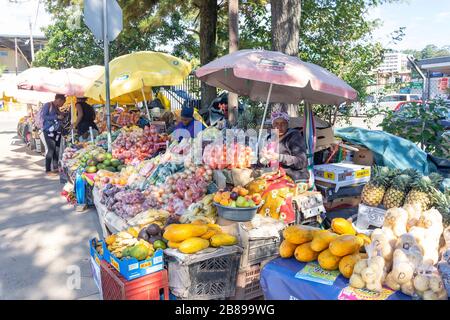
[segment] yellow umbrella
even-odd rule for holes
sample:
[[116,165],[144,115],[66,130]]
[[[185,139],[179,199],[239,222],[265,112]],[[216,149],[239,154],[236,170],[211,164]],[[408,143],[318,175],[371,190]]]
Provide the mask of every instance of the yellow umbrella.
[[[188,62],[165,53],[145,51],[128,54],[114,59],[110,63],[110,96],[113,103],[117,102],[123,104],[134,104],[138,102],[151,100],[151,88],[155,86],[172,86],[181,84],[191,71],[191,66]],[[105,88],[104,73],[85,91],[85,96],[92,98],[98,101],[105,101]]]

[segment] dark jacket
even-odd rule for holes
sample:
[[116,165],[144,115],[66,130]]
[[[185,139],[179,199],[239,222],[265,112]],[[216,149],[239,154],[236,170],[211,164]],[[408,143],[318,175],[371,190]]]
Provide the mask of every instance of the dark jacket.
[[289,129],[279,142],[279,161],[282,168],[286,171],[287,175],[291,177],[294,181],[301,180],[309,178],[309,173],[307,169],[307,164],[306,147],[305,143],[304,138],[301,134],[297,129]]

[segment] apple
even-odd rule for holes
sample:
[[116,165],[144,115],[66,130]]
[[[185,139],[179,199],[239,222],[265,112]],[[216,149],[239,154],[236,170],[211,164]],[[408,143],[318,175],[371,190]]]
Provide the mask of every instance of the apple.
[[246,197],[239,196],[236,201],[236,206],[239,207],[245,207],[245,205],[247,202],[245,198]]
[[252,198],[253,202],[257,205],[259,205],[262,200],[261,195],[258,193],[254,194],[253,193]]
[[236,202],[237,201],[231,201],[229,205],[229,206],[234,208],[237,207]]

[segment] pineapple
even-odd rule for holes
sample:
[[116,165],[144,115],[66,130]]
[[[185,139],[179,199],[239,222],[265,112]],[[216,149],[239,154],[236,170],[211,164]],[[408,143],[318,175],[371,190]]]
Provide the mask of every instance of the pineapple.
[[374,166],[372,172],[373,174],[369,183],[365,185],[362,191],[361,198],[362,202],[367,205],[375,207],[381,203],[388,184],[388,178],[389,170],[385,167],[378,167]]
[[445,228],[450,225],[450,188],[447,188],[444,193],[440,192],[440,191],[433,188],[432,193],[431,200],[432,198],[433,205],[442,215],[444,228]]
[[431,193],[433,185],[433,181],[430,178],[430,176],[423,176],[416,179],[412,184],[412,189],[408,194],[405,200],[405,204],[410,204],[419,203],[421,206],[423,212],[429,209],[431,205]]
[[383,204],[387,210],[388,209],[396,207],[400,207],[403,205],[405,198],[410,186],[412,179],[409,175],[402,174],[395,177],[392,182],[391,186],[385,193],[383,200]]

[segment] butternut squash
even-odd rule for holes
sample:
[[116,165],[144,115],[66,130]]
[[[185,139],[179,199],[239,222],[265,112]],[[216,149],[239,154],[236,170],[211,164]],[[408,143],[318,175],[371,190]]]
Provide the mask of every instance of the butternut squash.
[[350,255],[345,256],[340,260],[339,265],[339,270],[342,275],[347,278],[349,278],[352,276],[354,267],[357,262],[362,258],[360,254],[359,253],[355,253]]
[[200,251],[209,247],[209,241],[198,237],[191,237],[191,238],[184,240],[179,246],[178,250],[183,253],[188,254],[196,253],[196,252]]
[[291,243],[286,240],[283,240],[281,244],[279,249],[280,255],[283,258],[290,258],[294,255],[295,249],[296,249],[298,245],[294,244]]
[[323,269],[328,270],[334,270],[338,269],[340,260],[341,260],[341,257],[333,255],[328,248],[327,250],[325,250],[319,254],[318,259],[319,264]]
[[358,252],[361,246],[361,242],[362,240],[353,235],[340,235],[334,240],[330,243],[329,248],[330,252],[334,255],[341,257]]
[[328,248],[331,241],[332,241],[338,237],[338,235],[327,230],[321,230],[317,232],[316,232],[311,243],[311,249],[317,252],[320,252]]
[[332,221],[331,226],[332,230],[336,233],[341,235],[345,234],[356,235],[356,230],[353,228],[352,223],[347,220],[343,218],[334,218]]
[[301,262],[310,262],[316,260],[319,254],[319,253],[311,249],[311,242],[307,242],[298,246],[295,250],[294,254],[296,259]]
[[210,240],[211,246],[215,247],[228,246],[234,245],[237,244],[237,238],[231,235],[224,233],[219,233],[221,234],[216,234],[211,237]]
[[319,229],[307,226],[299,225],[292,225],[294,226],[289,226],[283,230],[283,235],[284,239],[285,239],[290,242],[290,243],[299,245],[308,242],[312,241],[314,233],[315,232],[319,230]]
[[170,241],[177,242],[181,242],[189,238],[194,237],[200,237],[208,231],[208,225],[180,224],[173,224],[166,227],[165,231],[163,235],[164,238]]

